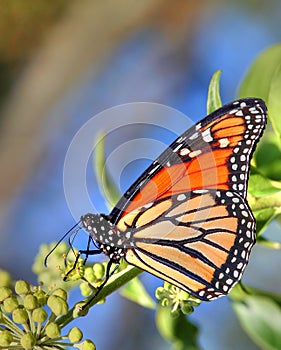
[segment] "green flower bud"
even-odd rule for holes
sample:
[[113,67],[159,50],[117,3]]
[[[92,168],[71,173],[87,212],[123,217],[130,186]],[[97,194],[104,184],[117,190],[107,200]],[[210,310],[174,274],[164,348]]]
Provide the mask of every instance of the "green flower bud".
[[85,268],[84,276],[87,281],[91,283],[96,281],[97,279],[93,270],[94,269],[90,267],[86,267],[88,268]]
[[162,287],[158,287],[155,291],[155,297],[159,300],[161,300],[164,296],[168,295],[167,294],[166,290]]
[[55,307],[55,305],[57,302],[57,300],[59,297],[52,295],[48,297],[47,304],[52,311],[52,308]]
[[103,277],[105,272],[105,268],[103,264],[99,263],[97,263],[93,265],[93,270],[95,275],[98,280],[101,280]]
[[12,313],[12,317],[14,322],[19,324],[23,324],[27,322],[28,318],[28,315],[26,310],[20,307],[17,307]]
[[4,300],[12,295],[12,290],[10,288],[3,286],[4,287],[0,287],[0,302],[4,301]]
[[173,285],[170,285],[169,290],[171,293],[175,294],[179,294],[180,292],[182,290],[177,287]]
[[38,279],[48,286],[52,285],[61,286],[68,288],[63,281],[61,277],[62,270],[57,267],[63,266],[63,252],[67,254],[68,248],[66,243],[62,242],[52,253],[47,260],[47,269],[44,265],[44,260],[45,258],[55,245],[55,243],[48,245],[42,245],[35,259],[35,261],[32,267],[33,271],[38,275]]
[[31,333],[27,333],[22,336],[20,340],[21,344],[24,349],[33,349],[34,345],[36,344],[36,340],[35,338]]
[[171,300],[168,299],[168,298],[164,298],[160,300],[160,305],[164,307],[170,306],[172,304]]
[[48,299],[47,304],[54,314],[57,316],[66,314],[68,310],[68,306],[67,302],[60,297],[55,295],[51,295]]
[[86,297],[90,295],[93,291],[87,282],[84,282],[80,284],[80,290],[82,295]]
[[84,264],[84,260],[81,258],[79,258],[78,263],[77,261],[75,269],[73,269],[74,264],[73,262],[69,263],[65,269],[65,277],[67,274],[66,280],[76,281],[80,279],[84,276],[85,267]]
[[51,338],[51,339],[60,337],[60,329],[58,325],[56,323],[52,322],[47,325],[46,330],[45,330],[48,337]]
[[24,295],[30,293],[30,284],[27,282],[23,280],[18,280],[15,285],[15,290],[18,295]]
[[11,332],[7,330],[4,330],[0,332],[0,346],[3,347],[8,347],[13,340],[13,336]]
[[42,308],[37,308],[35,309],[34,309],[32,313],[32,317],[33,321],[38,323],[42,323],[47,319],[48,315],[46,311]]
[[43,306],[46,305],[48,297],[46,293],[41,289],[38,289],[37,291],[32,294],[37,298],[37,301],[39,306]]
[[164,281],[163,288],[167,290],[170,290],[172,286],[169,282]]
[[189,305],[197,307],[198,306],[201,304],[201,300],[196,298],[192,296],[190,296],[188,301],[189,303]]
[[193,306],[192,306],[188,303],[182,303],[181,305],[181,309],[182,313],[187,315],[193,313],[194,309]]
[[68,335],[69,341],[73,343],[81,341],[82,337],[83,339],[83,334],[79,328],[78,327],[74,327],[69,331]]
[[38,303],[37,299],[34,295],[30,294],[29,294],[24,297],[24,307],[29,310],[33,310],[38,307]]
[[53,291],[52,295],[59,296],[61,298],[66,301],[67,299],[67,292],[63,289],[61,288],[57,288],[57,289]]
[[83,341],[84,342],[80,344],[79,348],[82,350],[96,350],[96,346],[95,345],[91,340],[87,339]]
[[190,296],[190,294],[185,291],[181,290],[179,292],[179,298],[182,300],[187,300]]
[[7,271],[0,269],[0,287],[9,287],[11,284],[11,280],[12,282],[11,276]]
[[18,306],[19,304],[17,299],[15,295],[14,297],[13,295],[11,296],[4,300],[4,301],[3,305],[6,312],[10,313],[14,311]]

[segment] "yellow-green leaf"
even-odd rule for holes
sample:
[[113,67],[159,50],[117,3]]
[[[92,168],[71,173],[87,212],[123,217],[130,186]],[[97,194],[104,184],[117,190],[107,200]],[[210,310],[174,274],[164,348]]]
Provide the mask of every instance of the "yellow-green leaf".
[[222,71],[218,69],[213,75],[210,82],[208,90],[207,109],[207,114],[209,114],[216,110],[222,106],[222,104],[220,96],[220,78]]

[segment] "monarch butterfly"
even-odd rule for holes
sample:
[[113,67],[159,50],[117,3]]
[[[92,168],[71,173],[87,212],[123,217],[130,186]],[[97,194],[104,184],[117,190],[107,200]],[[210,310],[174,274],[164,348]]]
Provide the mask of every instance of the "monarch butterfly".
[[[134,265],[177,286],[203,301],[212,300],[228,294],[234,285],[239,281],[248,262],[250,252],[255,242],[255,220],[246,199],[250,162],[253,152],[266,126],[266,106],[262,100],[254,98],[245,98],[228,104],[207,116],[180,136],[154,161],[125,193],[109,215],[86,214],[81,217],[82,226],[98,246],[98,253],[103,252],[109,257],[107,281],[111,264],[123,258],[130,264]],[[92,254],[90,250],[81,252]]]

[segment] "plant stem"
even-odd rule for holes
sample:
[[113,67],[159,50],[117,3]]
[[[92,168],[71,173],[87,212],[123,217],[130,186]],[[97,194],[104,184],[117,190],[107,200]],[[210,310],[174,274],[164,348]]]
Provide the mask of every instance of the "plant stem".
[[[132,266],[127,266],[125,269],[118,273],[113,275],[109,280],[109,281],[95,298],[93,298],[90,296],[82,302],[77,303],[85,303],[89,302],[87,309],[91,307],[96,304],[128,282],[134,278],[142,272],[142,270]],[[76,317],[73,316],[75,309],[76,311],[77,306],[75,306],[69,310],[67,314],[59,318],[57,322],[62,328],[69,323]]]

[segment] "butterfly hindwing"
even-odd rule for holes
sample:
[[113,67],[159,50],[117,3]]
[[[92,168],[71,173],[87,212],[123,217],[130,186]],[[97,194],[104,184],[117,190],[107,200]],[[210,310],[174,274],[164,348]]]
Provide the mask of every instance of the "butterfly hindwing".
[[[255,241],[255,221],[247,204],[243,198],[235,192],[225,191],[204,190],[184,193],[156,201],[147,209],[141,207],[133,223],[134,231],[133,240],[133,247],[126,252],[125,259],[130,263],[166,280],[203,300],[209,300],[227,294],[240,278],[249,258],[249,253]],[[152,217],[151,221],[147,222],[147,217]]]

